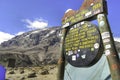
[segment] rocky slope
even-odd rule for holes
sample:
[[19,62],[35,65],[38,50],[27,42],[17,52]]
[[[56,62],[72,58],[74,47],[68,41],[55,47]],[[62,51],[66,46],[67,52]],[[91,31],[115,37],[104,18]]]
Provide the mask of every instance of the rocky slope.
[[54,64],[56,63],[60,52],[60,47],[59,49],[60,43],[59,45],[60,39],[59,35],[60,33],[60,27],[54,27],[52,28],[47,28],[40,30],[41,29],[31,31],[29,32],[24,33],[21,35],[15,37],[8,41],[2,43],[0,47],[0,64],[5,65],[3,66],[7,66],[9,65],[10,67],[10,64],[14,64],[13,68],[15,65],[16,67],[19,66],[38,66],[46,64]]
[[[3,66],[16,67],[20,67],[35,66],[39,66],[47,64],[56,64],[60,54],[60,27],[55,27],[51,28],[47,28],[40,30],[41,29],[31,31],[24,33],[21,35],[15,37],[8,41],[4,42],[0,45],[0,64],[5,65]],[[120,42],[115,42],[116,44],[117,49],[120,53]]]

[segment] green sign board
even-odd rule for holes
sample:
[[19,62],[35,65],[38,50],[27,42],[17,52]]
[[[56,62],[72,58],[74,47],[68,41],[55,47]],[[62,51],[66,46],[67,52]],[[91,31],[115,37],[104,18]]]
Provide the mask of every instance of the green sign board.
[[100,43],[101,45],[100,34],[97,27],[89,22],[81,22],[79,23],[78,23],[72,26],[71,25],[67,31],[67,33],[65,39],[65,52],[66,60],[72,65],[78,67],[83,67],[90,66],[96,63],[99,58],[100,58],[102,54],[101,55],[97,53],[100,53],[101,50],[99,49],[102,49]]

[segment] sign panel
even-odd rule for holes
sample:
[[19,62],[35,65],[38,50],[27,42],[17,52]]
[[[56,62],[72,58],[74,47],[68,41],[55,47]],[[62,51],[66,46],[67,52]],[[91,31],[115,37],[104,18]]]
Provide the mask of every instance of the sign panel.
[[[99,14],[99,13],[105,12],[105,10],[103,6],[105,5],[104,5],[102,0],[95,0],[96,2],[93,1],[93,2],[89,2],[89,0],[84,2],[84,3],[86,3],[82,5],[82,7],[80,8],[80,10],[77,11],[72,10],[66,13],[63,18],[62,20],[62,25],[67,27],[78,22],[85,20],[85,19],[88,19],[96,16],[95,15]],[[89,4],[85,4],[89,2]],[[66,26],[67,23],[67,26]],[[69,24],[69,25],[68,25]]]
[[98,30],[97,27],[89,22],[81,22],[79,23],[78,23],[72,26],[70,26],[67,32],[65,39],[65,45],[64,43],[65,48],[65,52],[66,60],[72,65],[76,67],[81,67],[90,66],[96,63],[99,58],[100,58],[102,54],[98,54],[100,53],[100,49],[102,49],[100,44],[101,44],[101,38]]

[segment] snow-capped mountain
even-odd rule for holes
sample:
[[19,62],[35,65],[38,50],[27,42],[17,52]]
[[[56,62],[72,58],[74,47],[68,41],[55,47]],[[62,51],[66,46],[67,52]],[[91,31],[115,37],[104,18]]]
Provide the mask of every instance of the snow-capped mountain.
[[16,60],[15,65],[16,66],[29,66],[27,65],[38,66],[44,64],[51,64],[56,63],[60,52],[59,44],[60,42],[60,36],[59,38],[60,32],[60,27],[52,27],[54,28],[49,28],[41,29],[30,31],[14,37],[14,38],[11,39],[2,43],[1,42],[0,49],[0,61],[9,62],[8,60],[10,59],[14,59]]

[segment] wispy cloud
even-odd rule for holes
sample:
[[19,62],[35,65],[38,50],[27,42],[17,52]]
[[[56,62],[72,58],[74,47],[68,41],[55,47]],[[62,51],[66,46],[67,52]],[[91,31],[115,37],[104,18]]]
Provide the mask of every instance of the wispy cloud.
[[0,31],[0,44],[5,41],[7,41],[11,39],[16,36],[20,35],[24,33],[24,31],[21,31],[17,33],[14,35],[4,32]]
[[11,34],[0,31],[0,44],[3,42],[8,40],[14,37],[14,35],[11,35]]
[[29,19],[22,20],[26,23],[27,23],[26,27],[30,29],[42,29],[48,26],[48,21],[45,20],[41,18],[38,18],[34,20],[33,21]]
[[[30,29],[42,29],[46,27],[48,27],[48,21],[45,20],[41,18],[38,18],[34,20],[33,21],[29,19],[22,20],[26,23],[26,27]],[[0,31],[0,44],[5,41],[7,41],[12,38],[18,35],[20,35],[24,33],[24,31],[21,31],[17,33],[14,35],[4,32]]]

